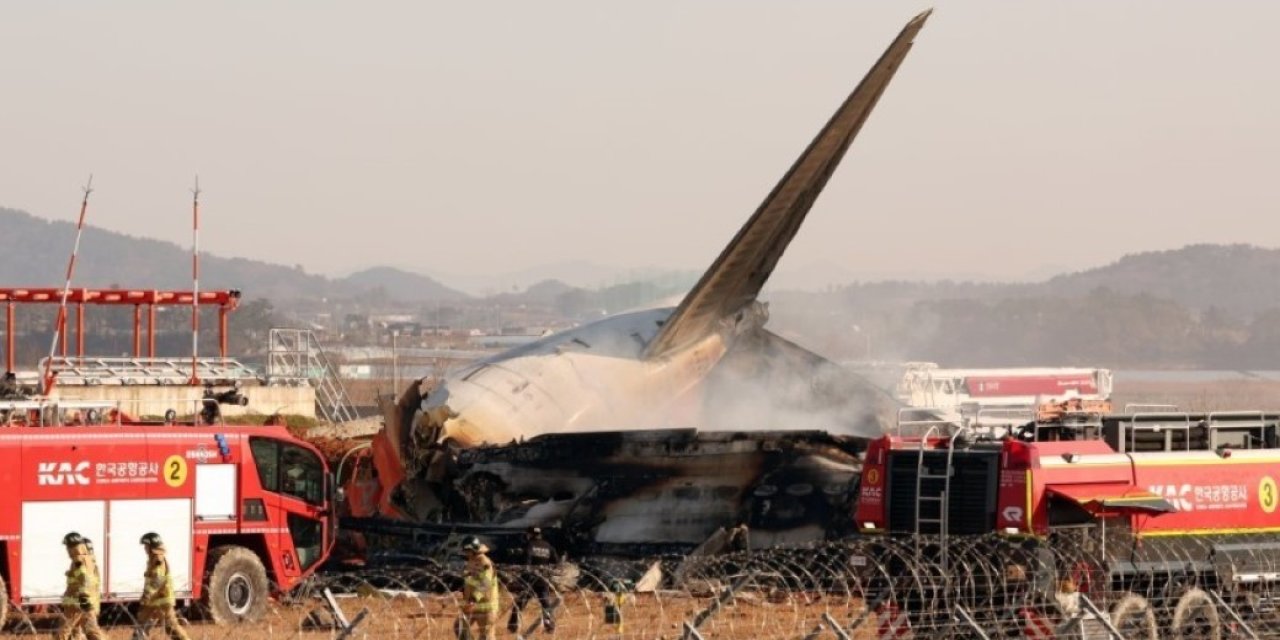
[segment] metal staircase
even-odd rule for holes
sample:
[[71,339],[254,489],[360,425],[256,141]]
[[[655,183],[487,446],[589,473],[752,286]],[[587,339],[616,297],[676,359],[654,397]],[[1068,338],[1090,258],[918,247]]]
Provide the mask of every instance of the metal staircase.
[[271,328],[269,335],[269,346],[267,368],[268,384],[281,382],[299,384],[304,382],[315,388],[317,412],[331,423],[339,423],[355,420],[360,417],[351,402],[339,376],[327,357],[319,341],[311,329]]

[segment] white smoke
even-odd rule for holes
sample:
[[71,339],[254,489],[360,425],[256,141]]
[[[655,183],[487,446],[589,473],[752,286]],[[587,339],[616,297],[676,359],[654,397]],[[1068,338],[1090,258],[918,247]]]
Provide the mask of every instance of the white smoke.
[[887,396],[848,370],[806,354],[785,351],[772,345],[731,353],[720,363],[705,385],[702,400],[701,428],[720,430],[821,430],[835,434],[872,438],[883,435],[892,410],[887,404]]

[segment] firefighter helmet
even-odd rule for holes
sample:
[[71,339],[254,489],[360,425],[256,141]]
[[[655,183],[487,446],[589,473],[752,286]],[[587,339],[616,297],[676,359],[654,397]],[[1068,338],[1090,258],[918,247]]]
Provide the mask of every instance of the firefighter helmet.
[[161,548],[164,546],[161,538],[159,534],[154,532],[149,532],[140,537],[140,543],[148,548]]
[[463,552],[476,553],[485,553],[489,551],[488,547],[481,542],[477,537],[472,536],[465,540],[462,546]]
[[68,547],[75,546],[85,543],[85,539],[78,532],[72,531],[65,535],[62,540],[63,545]]

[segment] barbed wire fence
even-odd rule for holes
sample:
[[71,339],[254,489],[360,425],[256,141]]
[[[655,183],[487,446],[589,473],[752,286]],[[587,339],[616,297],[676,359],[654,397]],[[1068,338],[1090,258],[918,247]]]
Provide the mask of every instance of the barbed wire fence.
[[[723,638],[775,639],[954,638],[1118,638],[1152,640],[1159,638],[1280,638],[1280,543],[1215,542],[1189,537],[1108,540],[1109,549],[1127,545],[1124,562],[1105,562],[1102,545],[1066,537],[1045,542],[992,536],[951,539],[934,538],[868,538],[796,549],[761,551],[709,557],[670,557],[639,561],[592,562],[548,568],[500,566],[501,598],[496,622],[498,637],[679,640]],[[424,559],[419,563],[320,575],[271,602],[262,620],[238,625],[217,625],[189,612],[188,634],[195,640],[252,640],[258,638],[397,638],[421,640],[457,638],[463,613],[461,568]],[[55,613],[11,613],[4,634],[15,636],[46,635],[56,627]],[[109,638],[129,638],[138,621],[131,607],[105,607],[100,621]],[[543,606],[554,612],[544,620]]]

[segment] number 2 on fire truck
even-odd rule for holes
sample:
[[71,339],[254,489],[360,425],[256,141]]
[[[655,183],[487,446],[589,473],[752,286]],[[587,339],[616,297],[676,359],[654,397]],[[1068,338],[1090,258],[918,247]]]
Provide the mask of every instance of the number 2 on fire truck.
[[1258,492],[1260,505],[1263,511],[1268,514],[1272,513],[1276,510],[1278,494],[1275,480],[1269,476],[1264,476],[1260,482]]
[[187,476],[187,464],[183,457],[179,455],[171,455],[165,461],[162,470],[162,474],[166,483],[171,487],[177,488],[184,484]]

